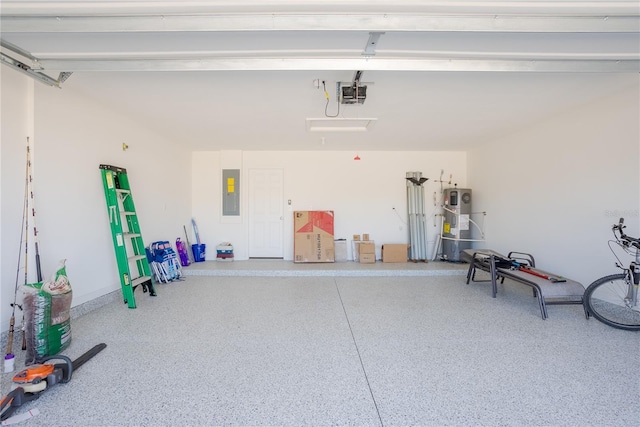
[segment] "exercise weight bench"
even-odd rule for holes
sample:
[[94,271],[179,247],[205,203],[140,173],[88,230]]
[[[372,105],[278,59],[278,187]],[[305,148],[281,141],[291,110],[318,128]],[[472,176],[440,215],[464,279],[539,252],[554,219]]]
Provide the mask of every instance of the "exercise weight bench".
[[[548,318],[546,305],[559,304],[578,304],[583,305],[585,317],[589,319],[589,314],[583,298],[585,289],[581,283],[561,277],[537,268],[533,256],[527,253],[511,252],[506,256],[494,251],[485,249],[466,249],[461,252],[461,259],[469,263],[466,283],[475,282],[485,282],[490,281],[492,286],[492,297],[496,299],[498,278],[502,284],[505,278],[530,286],[533,290],[533,296],[537,298],[542,318]],[[475,280],[476,269],[489,273],[490,280]]]

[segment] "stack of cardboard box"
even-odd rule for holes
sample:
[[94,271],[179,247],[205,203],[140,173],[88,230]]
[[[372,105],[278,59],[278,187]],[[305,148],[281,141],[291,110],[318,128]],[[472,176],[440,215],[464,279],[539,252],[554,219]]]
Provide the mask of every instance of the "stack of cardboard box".
[[369,240],[369,234],[362,234],[362,240],[360,239],[360,235],[353,235],[353,257],[355,262],[366,263],[376,263],[375,252],[375,245],[374,241]]
[[359,245],[360,254],[359,258],[361,263],[376,263],[375,250],[375,243],[372,241],[362,241]]

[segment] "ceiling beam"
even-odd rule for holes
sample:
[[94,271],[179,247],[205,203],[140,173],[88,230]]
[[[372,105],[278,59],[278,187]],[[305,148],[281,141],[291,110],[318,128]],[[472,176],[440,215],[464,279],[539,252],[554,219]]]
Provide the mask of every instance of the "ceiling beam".
[[59,59],[40,59],[37,64],[42,70],[51,71],[230,71],[238,70],[261,71],[273,70],[278,71],[360,70],[369,71],[446,71],[565,72],[632,73],[640,72],[640,60],[635,59],[625,60],[563,59],[559,60],[549,59],[500,59],[394,58],[369,57],[357,58],[218,58],[179,59],[79,59],[75,58]]
[[407,13],[371,14],[321,14],[317,13],[307,14],[292,13],[288,14],[212,14],[190,15],[142,15],[120,16],[67,16],[63,15],[37,16],[0,15],[0,24],[3,33],[75,33],[82,32],[95,33],[118,32],[128,33],[137,32],[212,32],[235,31],[364,31],[383,32],[387,31],[420,32],[488,32],[569,33],[573,32],[588,33],[640,33],[640,15],[577,15],[573,16],[561,15],[437,15]]
[[268,13],[313,12],[340,12],[393,13],[397,12],[416,13],[433,13],[546,14],[618,14],[637,13],[638,5],[636,0],[487,0],[310,0],[272,0],[268,1],[244,0],[140,0],[115,1],[101,0],[46,0],[3,0],[0,5],[1,14],[12,15],[124,15],[157,13],[168,14],[233,13],[250,11]]

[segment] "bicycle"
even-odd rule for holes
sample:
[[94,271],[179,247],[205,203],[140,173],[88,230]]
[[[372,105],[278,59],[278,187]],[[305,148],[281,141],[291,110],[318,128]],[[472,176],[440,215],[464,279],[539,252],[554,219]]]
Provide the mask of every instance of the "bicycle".
[[[612,230],[616,240],[609,241],[609,246],[617,260],[616,266],[624,272],[603,277],[590,284],[585,291],[584,301],[590,314],[600,321],[615,328],[634,331],[640,330],[640,305],[638,299],[638,292],[640,281],[640,238],[633,238],[624,234],[624,218],[620,218],[619,223],[612,226]],[[618,245],[626,252],[636,257],[631,263],[628,268],[624,266],[613,250],[612,243]]]

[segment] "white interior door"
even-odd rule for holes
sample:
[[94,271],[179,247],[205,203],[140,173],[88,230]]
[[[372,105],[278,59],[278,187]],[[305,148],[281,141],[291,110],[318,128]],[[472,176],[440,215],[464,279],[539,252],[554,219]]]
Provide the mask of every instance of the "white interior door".
[[249,258],[284,258],[283,233],[284,214],[283,185],[283,169],[249,169]]

